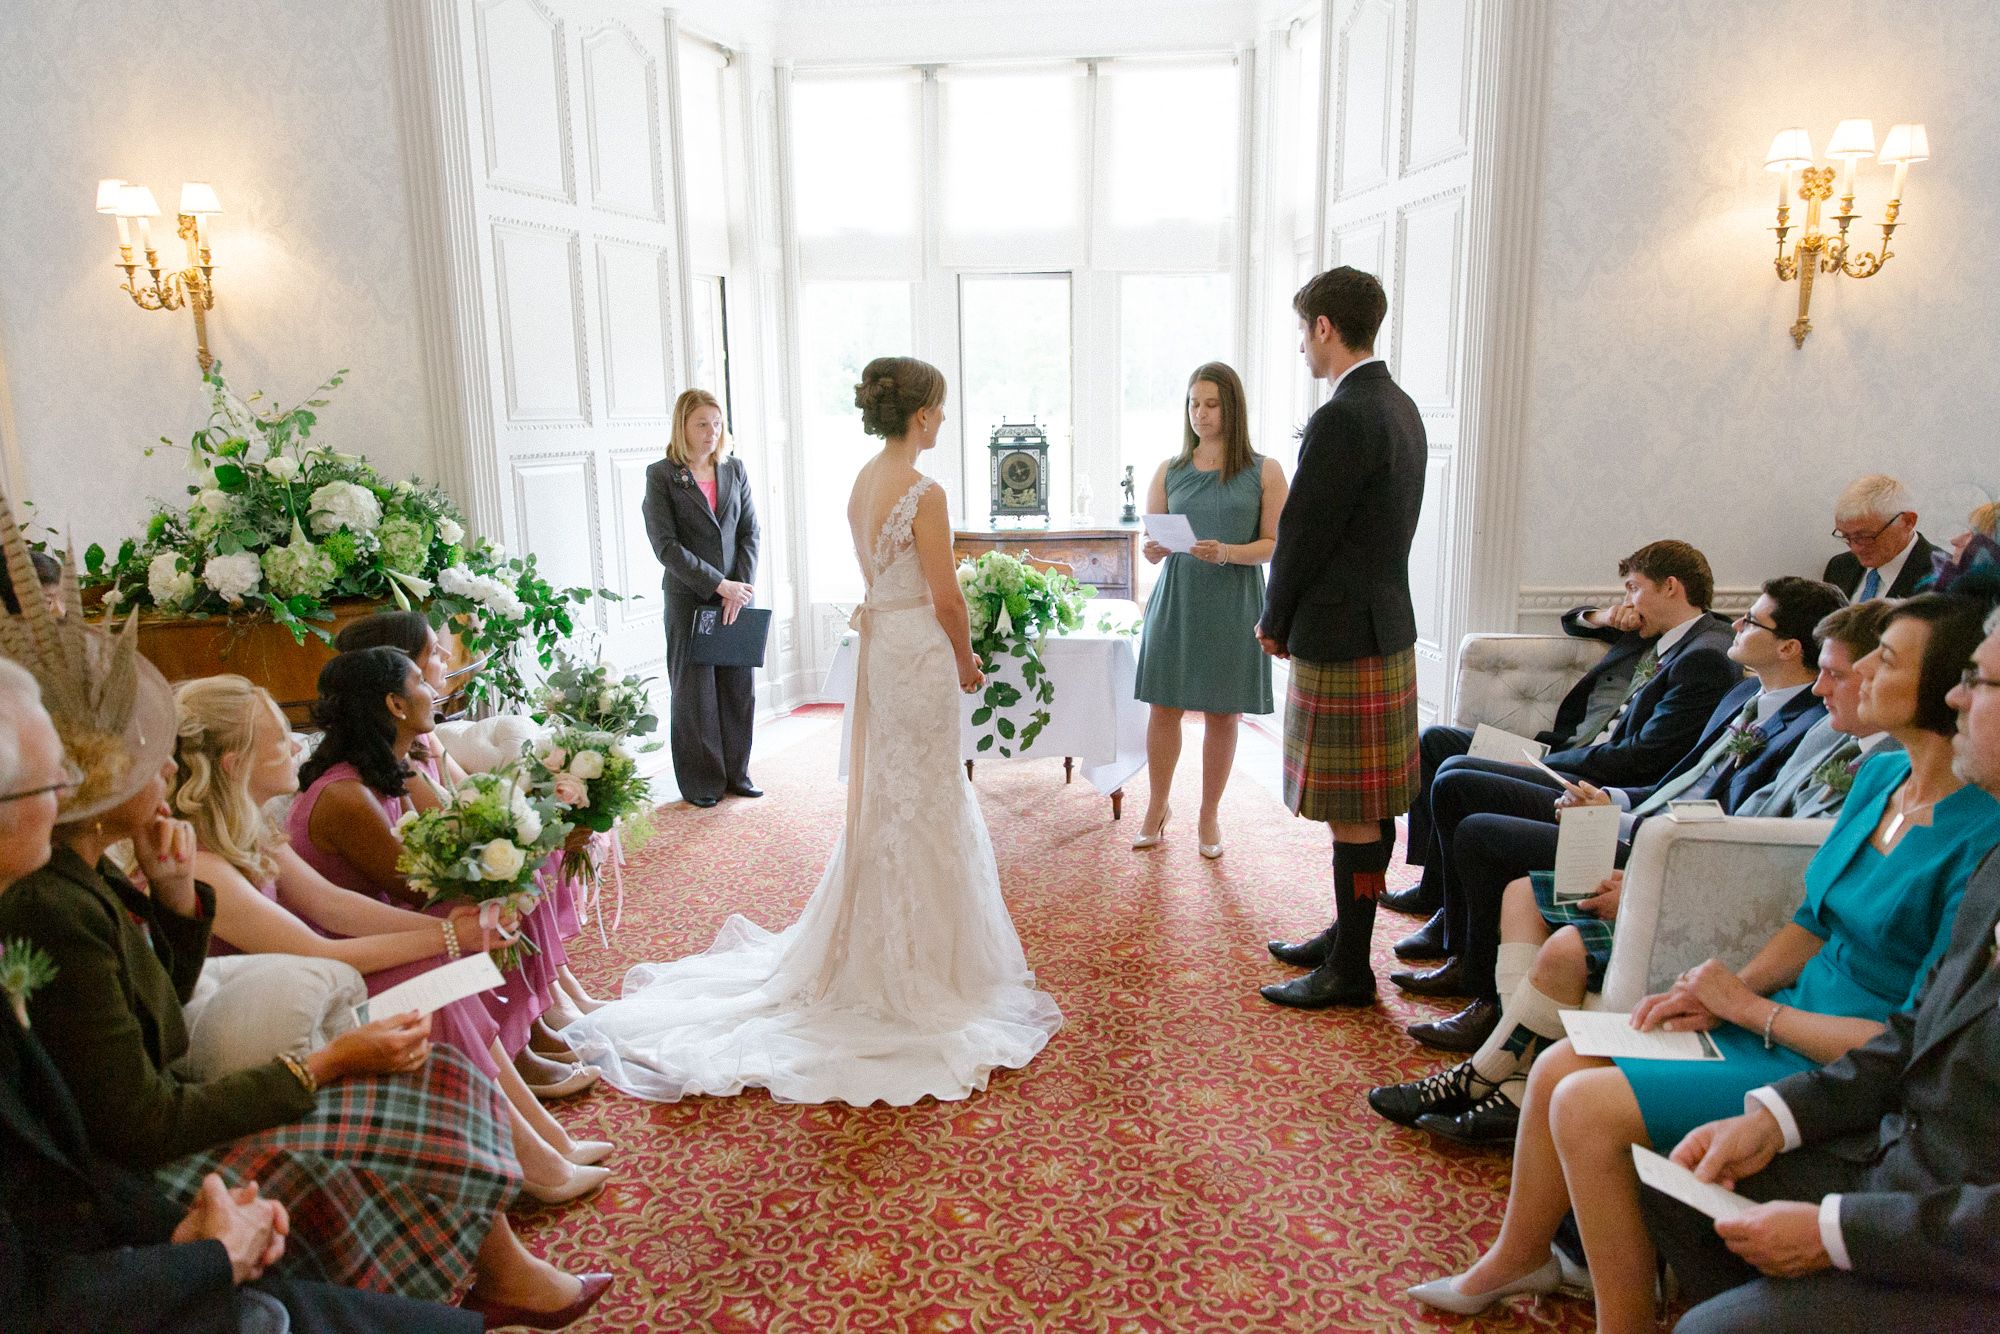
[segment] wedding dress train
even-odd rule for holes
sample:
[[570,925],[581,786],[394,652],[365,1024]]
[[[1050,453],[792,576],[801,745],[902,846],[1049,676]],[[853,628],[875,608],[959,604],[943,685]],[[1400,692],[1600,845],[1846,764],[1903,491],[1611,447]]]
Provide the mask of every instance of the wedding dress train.
[[922,478],[892,508],[867,560],[868,593],[853,622],[861,635],[845,828],[815,893],[795,923],[775,934],[740,916],[731,916],[708,951],[671,962],[639,965],[627,972],[622,997],[563,1029],[563,1037],[615,1087],[641,1097],[669,1102],[690,1094],[729,1095],[757,1086],[784,1102],[910,1105],[926,1095],[950,1101],[983,1089],[993,1069],[1024,1067],[1063,1022],[1055,1000],[1037,988],[1002,897],[991,843],[959,758],[960,698],[952,649],[934,615],[911,535],[918,500],[934,482]]

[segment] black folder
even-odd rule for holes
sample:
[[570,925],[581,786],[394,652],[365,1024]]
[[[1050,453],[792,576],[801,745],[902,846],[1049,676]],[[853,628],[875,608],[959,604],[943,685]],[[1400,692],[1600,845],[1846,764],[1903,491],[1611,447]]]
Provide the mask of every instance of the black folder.
[[746,608],[739,612],[732,624],[723,624],[721,607],[700,607],[693,612],[692,660],[697,664],[719,666],[763,667],[772,611],[768,609]]

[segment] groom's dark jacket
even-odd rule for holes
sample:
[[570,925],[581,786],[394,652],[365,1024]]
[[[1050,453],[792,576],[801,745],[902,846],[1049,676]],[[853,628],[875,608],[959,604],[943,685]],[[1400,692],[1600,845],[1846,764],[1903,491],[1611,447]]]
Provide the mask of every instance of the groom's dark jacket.
[[1378,361],[1356,366],[1307,423],[1290,492],[1280,517],[1261,630],[1295,657],[1311,662],[1336,662],[1396,653],[1416,642],[1416,625],[1408,575],[1408,559],[1422,503],[1427,457],[1426,433],[1416,405],[1393,381],[1386,365]]

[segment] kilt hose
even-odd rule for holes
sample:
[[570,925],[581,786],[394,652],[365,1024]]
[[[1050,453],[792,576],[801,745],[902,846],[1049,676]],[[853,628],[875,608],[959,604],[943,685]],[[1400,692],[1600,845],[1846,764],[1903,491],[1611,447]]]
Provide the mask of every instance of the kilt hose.
[[422,1069],[406,1074],[341,1079],[318,1090],[316,1106],[304,1117],[168,1163],[155,1171],[155,1182],[177,1205],[191,1206],[205,1174],[216,1171],[230,1188],[255,1179],[265,1197],[277,1199],[291,1214],[291,1237],[274,1274],[447,1303],[472,1285],[475,1258],[491,1226],[517,1193],[521,1180],[503,1096],[497,1086],[450,1045],[437,1045]]
[[1301,817],[1335,824],[1389,820],[1410,810],[1419,789],[1418,702],[1414,649],[1407,648],[1390,654],[1329,663],[1291,659],[1284,729],[1284,794],[1287,807]]

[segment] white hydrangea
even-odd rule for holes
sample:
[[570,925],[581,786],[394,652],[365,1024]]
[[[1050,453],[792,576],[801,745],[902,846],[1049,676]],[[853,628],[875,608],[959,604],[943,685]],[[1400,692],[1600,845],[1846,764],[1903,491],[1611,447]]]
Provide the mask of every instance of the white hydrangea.
[[439,538],[448,545],[458,545],[464,539],[465,533],[461,525],[449,517],[443,517],[438,520],[437,529]]
[[376,496],[367,487],[351,482],[331,482],[316,488],[310,497],[309,506],[312,529],[316,535],[324,536],[344,527],[357,534],[371,534],[381,521],[381,508]]
[[155,605],[164,608],[178,607],[192,601],[198,589],[193,573],[179,568],[180,556],[170,552],[154,556],[148,567],[148,588]]
[[244,597],[258,588],[263,578],[258,556],[245,552],[211,557],[204,567],[202,579],[205,584],[231,605],[240,605]]

